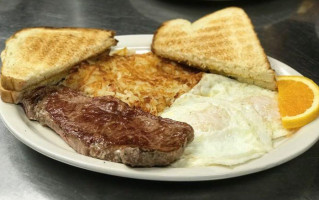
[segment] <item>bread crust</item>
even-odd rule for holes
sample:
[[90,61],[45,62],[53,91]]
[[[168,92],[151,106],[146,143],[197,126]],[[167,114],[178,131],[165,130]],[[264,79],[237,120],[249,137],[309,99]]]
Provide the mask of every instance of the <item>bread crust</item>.
[[172,20],[168,20],[170,21],[163,22],[156,30],[153,34],[153,36],[151,46],[151,51],[155,54],[156,54],[155,43],[155,41],[157,37],[159,32],[160,32],[161,28],[163,28],[166,24],[170,22]]
[[[0,93],[2,101],[8,103],[13,103],[17,104],[19,100],[18,101],[20,94],[21,96],[21,92],[17,92],[4,89],[0,83]],[[2,78],[0,73],[0,81],[2,81]]]
[[0,90],[0,92],[1,98],[3,102],[16,104],[19,103],[21,95],[21,92],[18,92],[6,90],[1,87]]
[[[66,77],[69,72],[69,70],[68,70],[44,80],[39,83],[35,85],[33,85],[23,90],[19,91],[5,89],[2,85],[3,84],[0,85],[0,92],[1,98],[4,102],[8,103],[12,103],[16,104],[20,103],[21,100],[26,92],[30,91],[38,87],[49,85],[54,85],[61,81],[62,79]],[[3,77],[1,74],[0,77],[1,83],[3,82],[2,81]]]
[[47,30],[45,29],[52,30],[60,30],[64,29],[64,30],[68,29],[73,30],[80,30],[85,31],[89,30],[104,31],[109,32],[111,33],[111,37],[114,37],[116,33],[114,30],[105,29],[95,28],[90,28],[72,27],[60,27],[42,26],[34,26],[36,27],[31,27],[23,28],[17,31],[6,40],[5,44],[7,44],[10,40],[15,38],[18,34],[24,31],[26,31],[34,29],[42,29]]

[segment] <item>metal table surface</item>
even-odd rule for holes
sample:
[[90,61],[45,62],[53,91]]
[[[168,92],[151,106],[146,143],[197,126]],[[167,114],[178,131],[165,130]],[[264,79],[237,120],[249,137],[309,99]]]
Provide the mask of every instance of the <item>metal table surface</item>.
[[[132,34],[151,34],[163,21],[177,17],[193,20],[221,8],[229,6],[238,6],[244,8],[250,16],[264,48],[267,54],[285,63],[319,83],[319,1],[315,0],[243,0],[222,2],[204,1],[136,0],[125,1],[121,0],[97,0],[93,1],[77,0],[9,0],[0,0],[0,49],[4,48],[5,39],[18,30],[24,27],[43,26],[63,26],[96,27],[116,30],[117,35]],[[4,200],[25,199],[129,199],[272,199],[319,199],[319,143],[315,144],[312,148],[300,156],[280,166],[258,173],[236,178],[215,181],[193,182],[162,182],[137,180],[101,174],[70,166],[59,162],[42,155],[31,149],[16,139],[0,121],[0,199]]]

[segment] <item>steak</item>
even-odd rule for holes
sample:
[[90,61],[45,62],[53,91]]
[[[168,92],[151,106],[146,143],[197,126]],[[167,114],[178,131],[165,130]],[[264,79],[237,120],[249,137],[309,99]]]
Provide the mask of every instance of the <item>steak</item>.
[[159,117],[143,111],[141,109],[129,107],[127,104],[112,96],[96,97],[87,97],[78,91],[62,86],[53,86],[47,87],[39,88],[26,95],[22,102],[25,111],[28,118],[32,120],[36,120],[52,129],[70,146],[77,152],[81,154],[109,161],[123,163],[127,165],[144,167],[168,165],[178,159],[182,154],[187,143],[193,140],[194,135],[192,127],[185,123]]

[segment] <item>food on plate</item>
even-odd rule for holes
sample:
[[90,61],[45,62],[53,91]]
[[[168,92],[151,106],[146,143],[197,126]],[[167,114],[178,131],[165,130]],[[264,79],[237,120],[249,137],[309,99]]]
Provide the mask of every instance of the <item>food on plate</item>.
[[183,19],[177,19],[164,22],[157,30],[154,34],[153,40],[151,48],[155,54],[178,62],[185,63],[193,67],[212,72],[232,77],[242,82],[253,84],[267,89],[276,90],[275,72],[270,66],[268,59],[259,41],[249,18],[241,8],[230,7],[205,16],[198,20],[192,23]]
[[[7,40],[5,49],[1,54],[2,63],[1,76],[1,84],[2,88],[1,93],[7,94],[2,96],[2,101],[13,103],[18,103],[24,92],[43,85],[55,84],[67,75],[68,71],[75,65],[88,58],[96,56],[105,52],[109,51],[110,47],[118,43],[114,38],[114,32],[109,30],[81,28],[58,28],[39,27],[35,28],[26,28],[17,32]],[[10,92],[12,92],[12,96],[10,98]]]
[[136,54],[136,51],[133,49],[129,49],[126,47],[124,48],[123,48],[111,51],[109,55],[112,56],[116,56],[114,55],[121,56],[127,56]]
[[41,87],[26,95],[22,102],[24,108],[29,119],[38,120],[41,124],[46,125],[53,129],[68,144],[76,151],[82,154],[101,159],[122,163],[133,166],[162,166],[167,165],[179,158],[183,152],[187,143],[193,140],[193,130],[191,126],[185,123],[175,121],[155,116],[136,108],[132,108],[125,103],[116,98],[111,96],[97,97],[94,98],[85,96],[78,91],[62,86]]
[[319,113],[319,89],[318,85],[311,80],[305,77],[301,76],[279,76],[277,78],[279,98],[279,105],[280,113],[282,117],[282,123],[284,127],[289,128],[298,128],[305,125],[309,123],[318,117]]
[[95,62],[83,63],[65,78],[62,84],[69,87],[81,91],[90,96],[102,96],[111,95],[116,97],[127,103],[131,106],[138,107],[145,111],[156,115],[162,112],[165,108],[170,106],[176,98],[187,92],[200,81],[202,74],[203,73],[186,68],[181,65],[174,62],[162,59],[150,52],[145,54],[136,54],[125,56],[107,56]]
[[[165,166],[170,164],[174,167],[210,166],[214,165],[235,166],[259,157],[272,150],[275,141],[294,132],[288,128],[299,127],[311,121],[319,115],[319,89],[312,81],[301,77],[278,77],[279,96],[276,90],[275,72],[271,67],[257,37],[249,18],[242,9],[233,7],[221,10],[206,16],[193,23],[182,19],[172,20],[164,23],[155,33],[151,47],[152,52],[144,54],[136,54],[130,49],[125,48],[110,54],[110,47],[116,45],[113,31],[96,29],[72,28],[34,28],[24,29],[11,36],[6,43],[6,47],[0,56],[3,63],[0,90],[3,102],[21,103],[29,119],[38,121],[54,130],[70,146],[78,153],[105,160],[122,163],[132,166]],[[278,95],[282,120],[278,108]]]
[[[0,85],[0,93],[2,101],[8,103],[18,103],[21,98],[22,94],[22,92],[16,91],[7,90],[3,88],[1,84]],[[0,77],[0,84],[1,82],[1,75]]]
[[185,167],[204,166],[219,165],[232,166],[240,164],[261,156],[270,151],[273,147],[273,140],[291,134],[292,132],[282,127],[277,102],[277,92],[261,88],[257,86],[239,82],[229,78],[214,74],[204,74],[200,82],[189,92],[178,98],[172,105],[161,114],[162,117],[172,119],[190,124],[194,129],[194,141],[187,146],[183,155],[173,166],[178,167]]
[[[13,103],[22,103],[28,117],[33,120],[37,120],[55,131],[76,151],[82,154],[115,162],[119,162],[133,166],[162,166],[170,164],[181,156],[187,143],[193,139],[193,128],[187,124],[157,117],[149,113],[128,105],[116,97],[110,95],[105,91],[99,90],[104,97],[91,98],[78,91],[66,87],[60,84],[62,79],[69,74],[71,69],[76,69],[86,76],[100,72],[111,70],[116,71],[116,78],[126,77],[131,73],[135,75],[131,79],[121,80],[109,83],[112,89],[119,88],[124,91],[114,91],[130,97],[126,90],[143,86],[149,89],[141,92],[145,102],[153,102],[153,98],[160,98],[157,102],[160,109],[164,109],[160,103],[167,105],[180,95],[186,92],[200,80],[202,74],[188,69],[184,70],[181,65],[161,59],[150,53],[146,55],[134,56],[123,60],[116,55],[112,57],[108,56],[111,46],[116,44],[113,31],[94,29],[68,28],[33,28],[20,31],[15,34],[7,41],[5,50],[0,54],[3,62],[1,81],[1,94],[3,101]],[[132,65],[139,69],[131,69],[126,73],[121,74],[118,68],[133,67],[126,64]],[[102,80],[115,78],[110,75],[102,77],[92,77],[89,81],[101,78]],[[150,96],[150,88],[158,92],[157,96]],[[84,69],[87,64],[90,71],[87,75]],[[132,88],[121,89],[124,83]],[[69,81],[74,85],[84,83]],[[72,78],[80,78],[72,72]],[[135,87],[130,84],[136,78]],[[108,63],[104,67],[103,62]]]

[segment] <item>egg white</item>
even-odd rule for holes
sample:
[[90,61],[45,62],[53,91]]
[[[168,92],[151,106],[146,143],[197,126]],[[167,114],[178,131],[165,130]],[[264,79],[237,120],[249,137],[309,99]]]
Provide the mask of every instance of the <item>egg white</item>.
[[194,141],[187,146],[181,159],[173,164],[173,167],[186,167],[201,166],[220,165],[231,166],[240,164],[263,155],[273,148],[272,140],[290,133],[282,127],[278,110],[276,92],[260,88],[256,86],[238,82],[234,80],[218,75],[212,74],[204,74],[202,80],[189,92],[183,95],[176,100],[171,107],[165,110],[160,116],[188,123],[194,128]]
[[201,96],[211,97],[214,99],[226,99],[233,102],[240,102],[244,104],[251,104],[254,108],[263,119],[266,124],[271,128],[272,132],[272,138],[274,139],[291,134],[291,131],[283,128],[280,117],[278,106],[278,101],[277,92],[266,89],[264,89],[254,85],[243,83],[237,81],[226,77],[214,74],[204,74],[202,80],[188,93],[195,94]]

